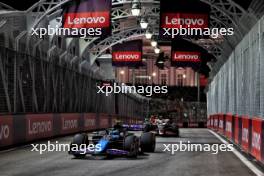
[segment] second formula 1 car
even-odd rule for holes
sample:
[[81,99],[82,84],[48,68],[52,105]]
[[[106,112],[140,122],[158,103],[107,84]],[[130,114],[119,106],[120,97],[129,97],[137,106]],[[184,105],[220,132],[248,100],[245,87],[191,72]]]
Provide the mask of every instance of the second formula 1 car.
[[163,136],[168,136],[179,137],[179,130],[178,126],[174,123],[172,123],[169,119],[165,119],[159,120],[159,119],[154,122],[155,123],[149,122],[145,123],[143,132],[152,132],[156,134],[156,135]]

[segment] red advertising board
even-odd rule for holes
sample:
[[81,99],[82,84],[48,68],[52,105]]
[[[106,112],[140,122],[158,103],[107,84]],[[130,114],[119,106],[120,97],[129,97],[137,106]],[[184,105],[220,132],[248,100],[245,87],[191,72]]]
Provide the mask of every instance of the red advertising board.
[[142,52],[138,51],[116,51],[118,52],[113,52],[112,55],[113,58],[112,58],[114,62],[141,62],[142,60]]
[[233,131],[233,115],[227,114],[225,117],[225,122],[226,120],[225,125],[225,136],[230,139],[232,139]]
[[76,114],[72,113],[74,114],[61,114],[61,134],[73,133],[76,132],[80,131],[79,125],[80,115],[81,114]]
[[85,113],[84,116],[84,130],[91,130],[96,129],[96,114],[94,113]]
[[111,34],[111,11],[112,1],[110,0],[80,0],[76,1],[72,1],[63,6],[63,15],[62,24],[63,28],[67,29],[69,29],[65,31],[71,31],[70,34],[66,33],[67,34],[63,33],[60,35],[63,35],[75,37],[83,37],[92,36],[105,37]]
[[13,143],[13,118],[9,117],[7,117],[3,116],[5,117],[0,117],[0,146],[4,146],[9,145]]
[[251,153],[257,160],[261,161],[263,153],[263,139],[264,133],[263,135],[264,129],[264,120],[257,118],[253,118],[252,121],[252,128],[251,132],[252,136],[251,145]]
[[211,115],[210,124],[212,130],[214,127],[214,116],[216,115]]
[[240,144],[241,142],[242,127],[241,117],[239,116],[235,116],[235,123],[234,128],[235,126],[234,131],[234,138],[235,138],[234,140],[236,144]]
[[103,12],[92,12],[66,13],[64,15],[64,19],[65,19],[63,28],[100,28],[109,27],[110,25],[110,13],[107,11]]
[[31,140],[36,139],[49,137],[53,136],[53,114],[29,114],[31,115],[26,115],[26,140]]
[[218,118],[219,118],[217,113],[214,117],[214,123],[213,121],[214,125],[214,129],[217,130],[218,130],[218,121],[219,123]]
[[112,64],[115,66],[122,66],[120,67],[126,66],[131,67],[138,66],[142,64],[142,50],[143,44],[142,40],[131,40],[133,41],[128,41],[123,43],[114,45],[112,48]]
[[186,51],[172,51],[172,61],[177,62],[201,62],[201,54],[200,52]]
[[100,124],[99,128],[108,128],[109,126],[109,116],[106,114],[99,114],[99,124]]
[[208,28],[208,14],[200,14],[182,13],[162,13],[161,16],[161,27],[164,28],[202,28],[200,29]]
[[249,151],[250,147],[250,135],[251,137],[250,123],[251,119],[250,121],[249,117],[243,116],[242,119],[242,137],[241,141],[242,147],[244,150]]
[[222,134],[224,134],[225,128],[225,115],[223,114],[219,114],[219,126],[218,131]]

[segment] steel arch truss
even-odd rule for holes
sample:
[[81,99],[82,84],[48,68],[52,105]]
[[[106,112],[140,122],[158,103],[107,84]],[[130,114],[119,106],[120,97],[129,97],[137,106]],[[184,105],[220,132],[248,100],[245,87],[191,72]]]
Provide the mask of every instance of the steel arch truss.
[[[238,37],[242,37],[242,33],[240,30],[238,22],[241,17],[247,13],[245,10],[231,0],[199,0],[211,6],[211,15],[214,20],[212,20],[212,26],[219,27],[223,25],[226,27],[231,26],[235,27],[238,32]],[[71,0],[42,0],[30,8],[27,12],[36,12],[39,14],[36,18],[33,27],[38,25],[41,20],[46,16],[57,11],[61,8],[62,5],[70,1]],[[123,9],[121,5],[127,4],[131,4],[132,0],[112,0],[112,4],[113,8],[112,15],[114,23],[113,24],[113,30],[114,36],[109,38],[110,40],[120,35],[120,34],[114,35],[123,30],[127,30],[121,27],[119,19],[127,18],[131,16],[130,11],[132,9],[123,7]],[[143,7],[150,4],[149,8],[145,8],[145,15],[148,16],[157,15],[159,11],[158,1],[146,1],[142,0],[141,3]],[[86,54],[87,49],[104,48],[104,44],[108,39],[101,41],[101,42],[95,39],[84,45],[85,48],[80,49]],[[218,56],[220,51],[218,46],[208,45],[204,46],[207,48],[211,48],[210,52],[215,52],[218,54],[212,53]],[[97,53],[92,53],[92,56],[99,56]],[[127,36],[121,36],[120,39],[123,39]],[[85,54],[80,56],[85,58]],[[109,44],[112,46],[115,42]],[[102,44],[103,46],[96,46]],[[94,60],[94,57],[90,60]],[[124,32],[123,34],[128,32]]]
[[16,10],[14,8],[4,3],[0,2],[0,10]]
[[[89,54],[90,63],[92,63],[102,54],[114,45],[118,43],[132,39],[133,39],[144,36],[145,35],[145,31],[140,28],[134,28],[136,29],[126,30],[124,31],[116,34],[100,42],[96,45],[93,46],[95,47],[90,48],[87,54]],[[222,50],[222,49],[220,46],[216,45],[212,45],[212,43],[213,41],[210,42],[206,40],[206,42],[200,43],[199,42],[199,41],[192,40],[188,40],[194,43],[198,44],[202,47],[207,50],[211,53],[216,57],[218,57]]]
[[[112,14],[113,24],[112,29],[113,35],[114,35],[120,32],[130,30],[134,28],[136,28],[139,26],[129,26],[128,28],[124,28],[122,24],[121,26],[120,19],[124,19],[132,16],[130,12],[131,9],[123,8],[114,8]],[[158,6],[152,6],[148,8],[147,9],[147,14],[150,26],[154,26],[155,27],[153,33],[158,33],[159,15],[159,10],[160,10]],[[224,19],[218,19],[218,17],[216,16],[211,16],[210,26],[216,28],[227,27],[229,24],[222,21]],[[87,51],[88,53],[90,48],[100,44],[97,39],[94,39],[91,43],[87,44],[83,50],[82,57],[86,58]],[[212,42],[208,42],[208,45],[205,47],[202,45],[200,45],[206,49],[211,48],[215,47],[212,45],[216,44],[211,41]],[[215,55],[214,51],[217,51],[217,56],[219,56],[219,50],[210,50],[208,51]],[[216,48],[220,48],[217,45]],[[209,44],[212,46],[208,47]],[[199,45],[201,44],[197,43],[195,43]]]

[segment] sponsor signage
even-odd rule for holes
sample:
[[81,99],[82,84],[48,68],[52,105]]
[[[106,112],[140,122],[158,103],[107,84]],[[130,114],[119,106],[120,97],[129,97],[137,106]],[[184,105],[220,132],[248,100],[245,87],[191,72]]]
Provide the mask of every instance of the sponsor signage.
[[39,115],[38,114],[34,115],[26,115],[26,139],[29,140],[37,139],[42,138],[49,137],[53,136],[53,115],[51,114],[43,114]]
[[229,114],[227,114],[225,118],[226,118],[225,127],[225,136],[227,136],[227,138],[232,139],[233,131],[233,116]]
[[91,130],[96,129],[96,114],[92,113],[85,113],[84,116],[84,130]]
[[215,115],[214,118],[214,123],[213,121],[214,125],[214,129],[217,130],[218,130],[218,115]]
[[0,117],[0,146],[12,145],[11,144],[13,143],[13,118],[9,117]]
[[213,124],[215,115],[212,115],[210,121],[210,125],[212,129],[214,126],[214,122]]
[[218,129],[221,134],[224,134],[225,128],[225,115],[221,114],[219,116],[219,129]]
[[264,121],[261,119],[253,118],[252,121],[252,134],[251,149],[251,153],[257,160],[262,161],[262,157],[264,154],[263,152],[264,148],[263,144],[264,134],[263,135],[264,127]]
[[246,151],[250,151],[251,137],[250,139],[251,135],[251,121],[252,123],[251,119],[250,119],[247,117],[242,117],[242,139],[241,137],[242,148]]
[[173,51],[172,54],[172,61],[177,62],[201,62],[201,56],[200,52],[194,52],[188,51],[190,52],[178,51]]
[[202,28],[200,29],[208,28],[208,14],[200,14],[182,13],[177,12],[175,13],[165,13],[161,14],[161,27],[164,28]]
[[179,29],[177,30],[184,29],[198,29],[202,30],[206,28],[208,29],[209,27],[209,22],[210,6],[204,3],[199,1],[187,0],[164,0],[160,1],[160,33],[159,33],[161,38],[170,38],[172,34],[167,33],[168,30],[173,31],[171,30]]
[[242,121],[241,117],[237,116],[235,116],[235,123],[234,134],[235,132],[234,137],[235,143],[240,144],[241,144],[242,127]]
[[79,114],[62,114],[61,117],[61,134],[77,132],[80,131],[79,126],[79,122],[80,118]]
[[99,122],[100,126],[99,128],[108,128],[109,126],[109,116],[106,114],[100,114],[99,117],[100,121],[99,119],[100,123]]
[[203,54],[201,49],[195,45],[183,39],[177,39],[172,42],[171,51],[171,65],[177,67],[191,67],[194,69],[199,69],[202,62],[202,56]]
[[122,43],[123,44],[118,44],[112,47],[112,61],[113,65],[118,66],[137,66],[141,64],[142,62],[142,49],[143,43],[142,45],[142,40],[133,40],[135,41],[130,41]]
[[91,36],[107,36],[111,34],[111,11],[112,1],[110,0],[81,0],[77,1],[73,1],[67,4],[64,8],[63,19],[63,24],[62,22],[63,27],[71,30],[76,29],[80,29],[76,31],[79,33],[79,36],[83,35],[81,31],[81,29],[87,29],[86,34],[86,35]]
[[113,55],[113,62],[140,62],[142,58],[142,53],[139,51],[121,51],[117,52],[114,52]]

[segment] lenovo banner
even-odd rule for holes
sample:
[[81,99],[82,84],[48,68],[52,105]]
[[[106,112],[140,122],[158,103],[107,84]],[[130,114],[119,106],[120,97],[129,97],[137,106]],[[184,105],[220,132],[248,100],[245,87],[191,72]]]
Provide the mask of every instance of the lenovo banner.
[[79,124],[80,118],[80,114],[61,114],[61,134],[64,134],[76,132],[80,131]]
[[135,41],[131,41],[120,44],[118,44],[112,47],[112,61],[113,65],[118,66],[131,66],[131,67],[140,65],[142,62],[142,49],[143,43],[142,45],[142,40],[133,40]]
[[172,32],[176,29],[198,29],[202,30],[206,28],[209,28],[209,22],[210,6],[204,3],[199,1],[189,0],[163,0],[161,1],[160,2],[160,37],[165,38],[170,38],[172,34]]
[[211,115],[210,122],[210,126],[212,130],[214,127],[214,119],[215,115]]
[[84,128],[85,132],[87,130],[92,130],[96,129],[96,114],[94,113],[85,113],[84,116]]
[[224,134],[225,132],[225,123],[226,125],[225,120],[225,115],[223,114],[219,114],[219,128],[218,129],[219,133]]
[[172,42],[171,51],[171,65],[177,67],[191,67],[196,70],[200,68],[202,60],[202,50],[193,44],[188,41],[181,39],[177,39]]
[[109,126],[109,115],[105,114],[99,114],[100,123],[99,124],[99,128],[103,129],[104,128],[108,128]]
[[250,151],[251,141],[251,132],[252,132],[251,130],[252,126],[251,126],[252,121],[249,117],[243,116],[242,119],[242,140],[241,138],[242,148],[246,151]]
[[80,37],[83,36],[85,37],[90,36],[96,36],[98,37],[103,36],[107,36],[111,34],[111,11],[112,1],[110,0],[79,0],[75,1],[72,1],[65,6],[64,8],[63,19],[63,24],[62,22],[63,27],[72,31],[71,33],[73,37],[73,34]]
[[214,125],[214,129],[217,130],[218,130],[218,114],[214,116],[214,123],[213,121]]
[[234,119],[233,115],[229,114],[228,113],[225,117],[225,122],[226,120],[225,125],[225,136],[229,139],[233,139],[233,135],[234,123]]
[[9,117],[0,117],[0,147],[3,146],[9,145],[13,143],[13,118]]
[[204,28],[208,28],[208,15],[206,14],[200,14],[182,13],[163,13],[161,17],[161,27],[164,28],[199,28],[203,29]]
[[264,120],[257,118],[253,118],[252,121],[252,131],[251,136],[252,134],[251,149],[251,154],[255,157],[260,161],[262,161],[262,157],[264,156],[263,149],[264,151]]
[[26,115],[26,138],[28,141],[30,140],[42,138],[49,137],[53,136],[53,114],[39,114],[41,115],[35,114],[31,114],[33,115]]
[[234,134],[235,132],[234,136],[234,140],[236,144],[241,144],[242,134],[242,118],[239,116],[235,116],[235,121]]
[[190,52],[192,51],[188,52],[178,51],[173,51],[172,54],[172,61],[175,62],[201,62],[201,54],[198,52]]

